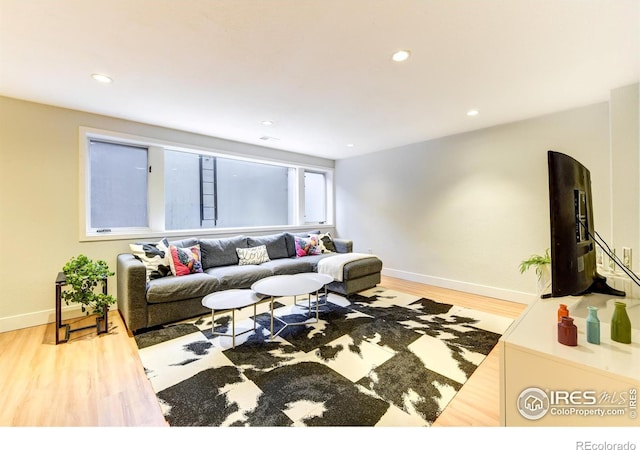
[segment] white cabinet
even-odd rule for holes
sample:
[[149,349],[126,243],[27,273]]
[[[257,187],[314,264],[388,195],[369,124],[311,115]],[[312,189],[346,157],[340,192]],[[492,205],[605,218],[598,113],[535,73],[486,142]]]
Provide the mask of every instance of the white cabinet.
[[[540,299],[531,304],[518,320],[506,331],[499,343],[501,351],[500,380],[500,417],[502,426],[640,426],[638,397],[640,389],[640,300],[593,294],[587,296]],[[632,325],[632,344],[623,344],[611,341],[609,324],[615,301],[625,301]],[[572,347],[557,343],[557,309],[561,303],[566,304],[578,328],[578,346]],[[601,327],[601,345],[586,343],[586,328],[587,306],[597,306]]]

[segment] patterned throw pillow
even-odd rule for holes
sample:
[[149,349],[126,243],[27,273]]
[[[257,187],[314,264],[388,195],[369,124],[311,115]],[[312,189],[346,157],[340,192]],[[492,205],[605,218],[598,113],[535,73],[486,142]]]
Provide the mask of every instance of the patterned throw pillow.
[[154,243],[138,243],[129,245],[131,252],[135,258],[139,260],[145,265],[147,282],[153,279],[161,278],[170,275],[172,272],[171,267],[168,241],[166,238]]
[[256,247],[246,248],[237,248],[236,250],[239,260],[239,265],[257,265],[266,262],[270,261],[266,247],[266,245],[261,245]]
[[296,256],[301,257],[312,255],[318,255],[322,253],[322,251],[319,243],[322,242],[315,236],[311,236],[307,238],[299,237],[296,236],[295,238],[296,252]]
[[195,273],[202,273],[203,271],[201,261],[201,257],[200,246],[197,244],[187,248],[182,248],[171,245],[169,249],[171,256],[171,265],[172,273],[176,276],[182,276]]
[[319,234],[317,237],[319,244],[322,253],[332,253],[337,252],[331,235],[328,231],[327,233]]

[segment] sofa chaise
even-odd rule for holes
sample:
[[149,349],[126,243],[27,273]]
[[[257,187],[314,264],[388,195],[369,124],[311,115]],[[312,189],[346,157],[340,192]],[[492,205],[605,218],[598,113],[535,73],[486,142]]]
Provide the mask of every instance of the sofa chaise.
[[328,290],[345,295],[349,295],[375,286],[380,282],[382,262],[374,255],[352,253],[353,245],[351,240],[333,238],[327,233],[318,233],[280,233],[263,236],[238,236],[226,238],[210,239],[193,238],[170,242],[164,239],[156,243],[131,244],[131,252],[117,255],[117,297],[118,309],[129,332],[133,335],[144,329],[209,313],[209,309],[202,305],[203,297],[213,292],[231,289],[248,289],[257,280],[274,275],[316,272],[320,261],[341,254],[349,253],[353,254],[341,269],[341,276],[327,286]]

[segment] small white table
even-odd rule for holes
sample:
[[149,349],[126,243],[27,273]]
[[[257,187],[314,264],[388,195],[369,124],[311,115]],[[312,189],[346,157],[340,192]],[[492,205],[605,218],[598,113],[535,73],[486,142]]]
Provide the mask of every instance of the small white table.
[[327,285],[335,280],[333,277],[327,274],[311,272],[306,273],[301,273],[297,276],[305,277],[322,283],[321,289],[324,286],[324,303],[319,303],[319,296],[318,294],[320,290],[316,291],[316,300],[317,304],[322,305],[320,306],[326,305],[328,292],[327,291]]
[[[312,292],[318,292],[326,283],[316,277],[309,277],[307,272],[302,274],[286,275],[277,275],[264,278],[254,283],[250,288],[255,292],[270,297],[271,329],[271,340],[283,331],[287,326],[302,325],[309,323],[319,322],[318,302],[316,302],[315,313],[316,311],[316,318],[315,322],[311,322],[307,321],[303,322],[288,323],[281,319],[274,316],[274,301],[275,297],[293,296],[294,298],[301,295],[306,295],[310,296]],[[284,327],[274,334],[274,318],[284,324]]]
[[[235,349],[235,337],[245,333],[256,330],[256,305],[262,300],[254,291],[246,289],[232,289],[212,293],[205,296],[202,300],[202,305],[212,310],[212,335],[227,336],[232,338],[232,345]],[[254,325],[253,330],[249,329],[237,334],[235,332],[235,310],[239,309],[253,304],[254,313],[253,318]],[[232,328],[231,333],[219,333],[214,331],[215,327],[215,311],[228,311],[230,310],[232,314],[231,325]]]

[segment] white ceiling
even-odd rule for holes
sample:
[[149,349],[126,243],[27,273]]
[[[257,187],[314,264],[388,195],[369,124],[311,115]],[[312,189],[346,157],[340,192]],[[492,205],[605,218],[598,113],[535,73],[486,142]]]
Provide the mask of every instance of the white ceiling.
[[[0,0],[0,95],[76,109],[265,146],[336,159],[394,147],[607,100],[611,89],[640,81],[640,0],[69,0]],[[391,54],[399,49],[411,49],[412,57],[402,64],[390,61]],[[97,83],[89,75],[98,71],[115,79],[109,86]],[[480,109],[476,118],[465,115],[470,108]],[[260,123],[266,119],[276,122],[269,128]],[[280,140],[260,140],[266,135]]]

